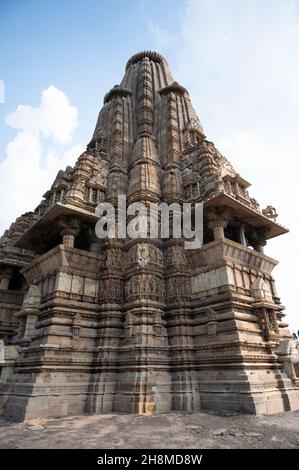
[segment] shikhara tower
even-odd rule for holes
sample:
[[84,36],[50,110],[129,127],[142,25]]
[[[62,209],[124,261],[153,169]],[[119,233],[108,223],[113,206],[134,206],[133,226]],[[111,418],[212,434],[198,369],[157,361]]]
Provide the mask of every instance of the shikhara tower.
[[[0,252],[0,333],[6,346],[2,347],[0,395],[1,411],[7,418],[26,419],[42,416],[59,417],[71,414],[116,412],[147,413],[181,410],[192,412],[200,409],[227,410],[254,413],[270,413],[299,408],[298,369],[281,303],[276,291],[272,271],[277,262],[263,252],[267,239],[285,233],[286,229],[276,223],[276,211],[270,206],[261,211],[257,201],[249,197],[248,184],[205,136],[186,89],[173,79],[165,59],[156,52],[146,51],[134,55],[128,62],[123,80],[106,94],[91,141],[74,166],[61,171],[37,208],[17,219],[2,237]],[[154,239],[99,240],[95,235],[95,207],[100,200],[116,203],[118,194],[126,194],[128,202],[204,202],[204,245],[198,250],[185,250],[182,239]]]

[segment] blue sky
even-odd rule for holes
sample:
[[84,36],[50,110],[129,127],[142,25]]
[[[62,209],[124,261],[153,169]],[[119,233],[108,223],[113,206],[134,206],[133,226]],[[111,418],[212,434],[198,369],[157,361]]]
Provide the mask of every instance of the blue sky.
[[6,144],[13,134],[12,130],[6,128],[3,117],[21,103],[34,105],[38,104],[41,91],[51,84],[66,92],[70,100],[80,111],[80,128],[76,130],[75,141],[84,142],[90,137],[104,94],[114,83],[118,83],[122,77],[127,59],[137,51],[153,47],[153,40],[150,24],[162,19],[161,26],[171,25],[172,32],[179,28],[180,20],[179,13],[185,2],[174,0],[158,1],[110,0],[51,0],[46,2],[27,0],[0,0],[0,78],[6,82],[6,104],[0,108],[0,130]]
[[[279,213],[279,222],[291,229],[291,233],[269,243],[265,252],[281,261],[274,273],[282,299],[286,306],[293,329],[299,329],[297,305],[298,278],[297,274],[299,229],[298,214],[299,82],[299,0],[107,0],[52,0],[47,2],[31,0],[0,0],[0,113],[0,195],[1,205],[0,232],[19,214],[35,207],[51,183],[58,169],[74,161],[91,137],[104,94],[122,78],[126,61],[133,53],[145,49],[158,50],[166,57],[174,77],[188,89],[207,136],[232,163],[240,174],[252,183],[251,196],[257,198],[263,207],[271,203]],[[1,84],[5,86],[5,97],[1,95]]]

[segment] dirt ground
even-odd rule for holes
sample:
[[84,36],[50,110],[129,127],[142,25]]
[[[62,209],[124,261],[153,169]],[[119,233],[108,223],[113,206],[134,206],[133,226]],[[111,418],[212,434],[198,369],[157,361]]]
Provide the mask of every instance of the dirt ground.
[[207,413],[182,414],[173,412],[169,414],[149,416],[141,415],[89,415],[49,420],[39,419],[23,423],[16,423],[0,418],[0,448],[4,449],[29,448],[104,448],[108,449],[153,448],[199,448],[203,449],[214,448],[299,448],[299,412],[290,412],[269,416],[231,415],[218,415]]

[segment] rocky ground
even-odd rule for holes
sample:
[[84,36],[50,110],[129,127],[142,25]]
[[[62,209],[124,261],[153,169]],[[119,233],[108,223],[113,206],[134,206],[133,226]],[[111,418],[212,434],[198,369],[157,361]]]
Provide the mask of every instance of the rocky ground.
[[172,413],[165,415],[148,416],[142,415],[88,415],[51,420],[39,419],[23,423],[16,423],[0,418],[0,448],[98,448],[119,448],[196,448],[200,449],[215,448],[299,448],[299,412],[291,412],[268,416],[232,415],[219,415],[201,412],[193,414]]

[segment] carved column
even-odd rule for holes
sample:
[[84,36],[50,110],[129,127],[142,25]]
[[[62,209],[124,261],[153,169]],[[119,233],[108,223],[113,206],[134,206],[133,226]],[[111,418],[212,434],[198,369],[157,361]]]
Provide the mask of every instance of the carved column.
[[258,311],[258,315],[259,321],[262,331],[264,337],[266,341],[269,341],[270,337],[270,329],[271,329],[269,320],[266,308],[260,308]]
[[269,313],[270,320],[272,328],[276,334],[279,334],[279,329],[278,325],[276,312],[275,310],[271,310]]
[[253,229],[249,235],[249,242],[253,247],[255,250],[261,252],[259,253],[264,253],[264,246],[266,246],[267,242],[267,238],[269,234],[269,229],[265,227],[258,227],[260,228]]
[[87,411],[95,413],[104,413],[114,411],[116,391],[118,381],[118,375],[117,371],[119,356],[119,348],[123,327],[123,312],[124,292],[123,265],[122,240],[111,239],[106,241],[105,245],[103,248],[104,261],[99,276],[99,300],[98,313],[99,321],[97,331],[97,346],[95,351],[94,366],[95,371],[92,375],[89,394],[87,402]]
[[5,289],[6,291],[9,287],[9,283],[11,279],[13,270],[12,268],[3,268],[5,269],[1,270],[0,277],[0,289]]
[[74,231],[70,229],[65,229],[62,233],[63,237],[63,241],[62,242],[64,246],[70,247],[74,247],[75,235]]
[[95,227],[91,227],[88,229],[88,233],[90,242],[89,250],[94,253],[99,254],[100,252],[101,247],[101,243],[100,239],[97,236],[95,232]]
[[198,410],[200,407],[200,400],[198,388],[198,381],[194,363],[194,349],[192,325],[191,296],[191,287],[190,272],[183,240],[174,239],[165,242],[165,268],[166,288],[167,304],[166,309],[170,356],[172,376],[172,408],[176,410],[189,412]]
[[224,230],[227,226],[231,215],[230,211],[228,209],[224,209],[220,208],[222,209],[213,209],[209,210],[207,214],[208,222],[208,226],[213,232],[215,242],[217,240],[224,240],[225,237]]
[[273,335],[279,335],[279,327],[278,325],[276,312],[275,310],[271,308],[262,307],[258,309],[258,315],[260,324],[263,334],[264,337],[266,341],[269,341]]
[[240,239],[241,244],[246,247],[247,245],[247,243],[245,235],[245,228],[244,224],[242,224],[239,229],[239,233]]
[[57,219],[57,225],[63,238],[61,243],[65,246],[70,247],[74,247],[75,239],[75,237],[79,234],[80,228],[80,223],[79,219],[76,218],[71,216],[62,216]]
[[7,290],[9,286],[10,278],[11,277],[5,277],[5,278],[1,276],[0,285],[0,289],[4,289]]
[[[142,413],[165,412],[171,410],[171,378],[169,370],[169,360],[167,356],[167,333],[164,316],[165,304],[165,287],[163,257],[163,243],[157,239],[148,239],[145,234],[144,238],[138,238],[127,241],[125,245],[127,263],[126,267],[125,314],[125,335],[120,355],[120,364],[132,364],[129,371],[123,366],[117,401],[117,410],[121,411]],[[161,196],[160,181],[160,159],[155,141],[152,136],[153,122],[152,90],[150,84],[151,71],[147,60],[145,60],[142,69],[142,79],[145,86],[138,87],[138,111],[137,126],[138,138],[134,146],[131,156],[131,162],[132,168],[128,188],[128,203],[139,201],[147,205],[151,202],[159,202]],[[128,392],[132,395],[129,399]],[[132,220],[129,215],[128,221]]]
[[255,248],[255,250],[263,254],[264,252],[264,245],[265,247],[267,243],[266,240],[261,239],[260,241],[259,239],[259,241],[254,248]]

